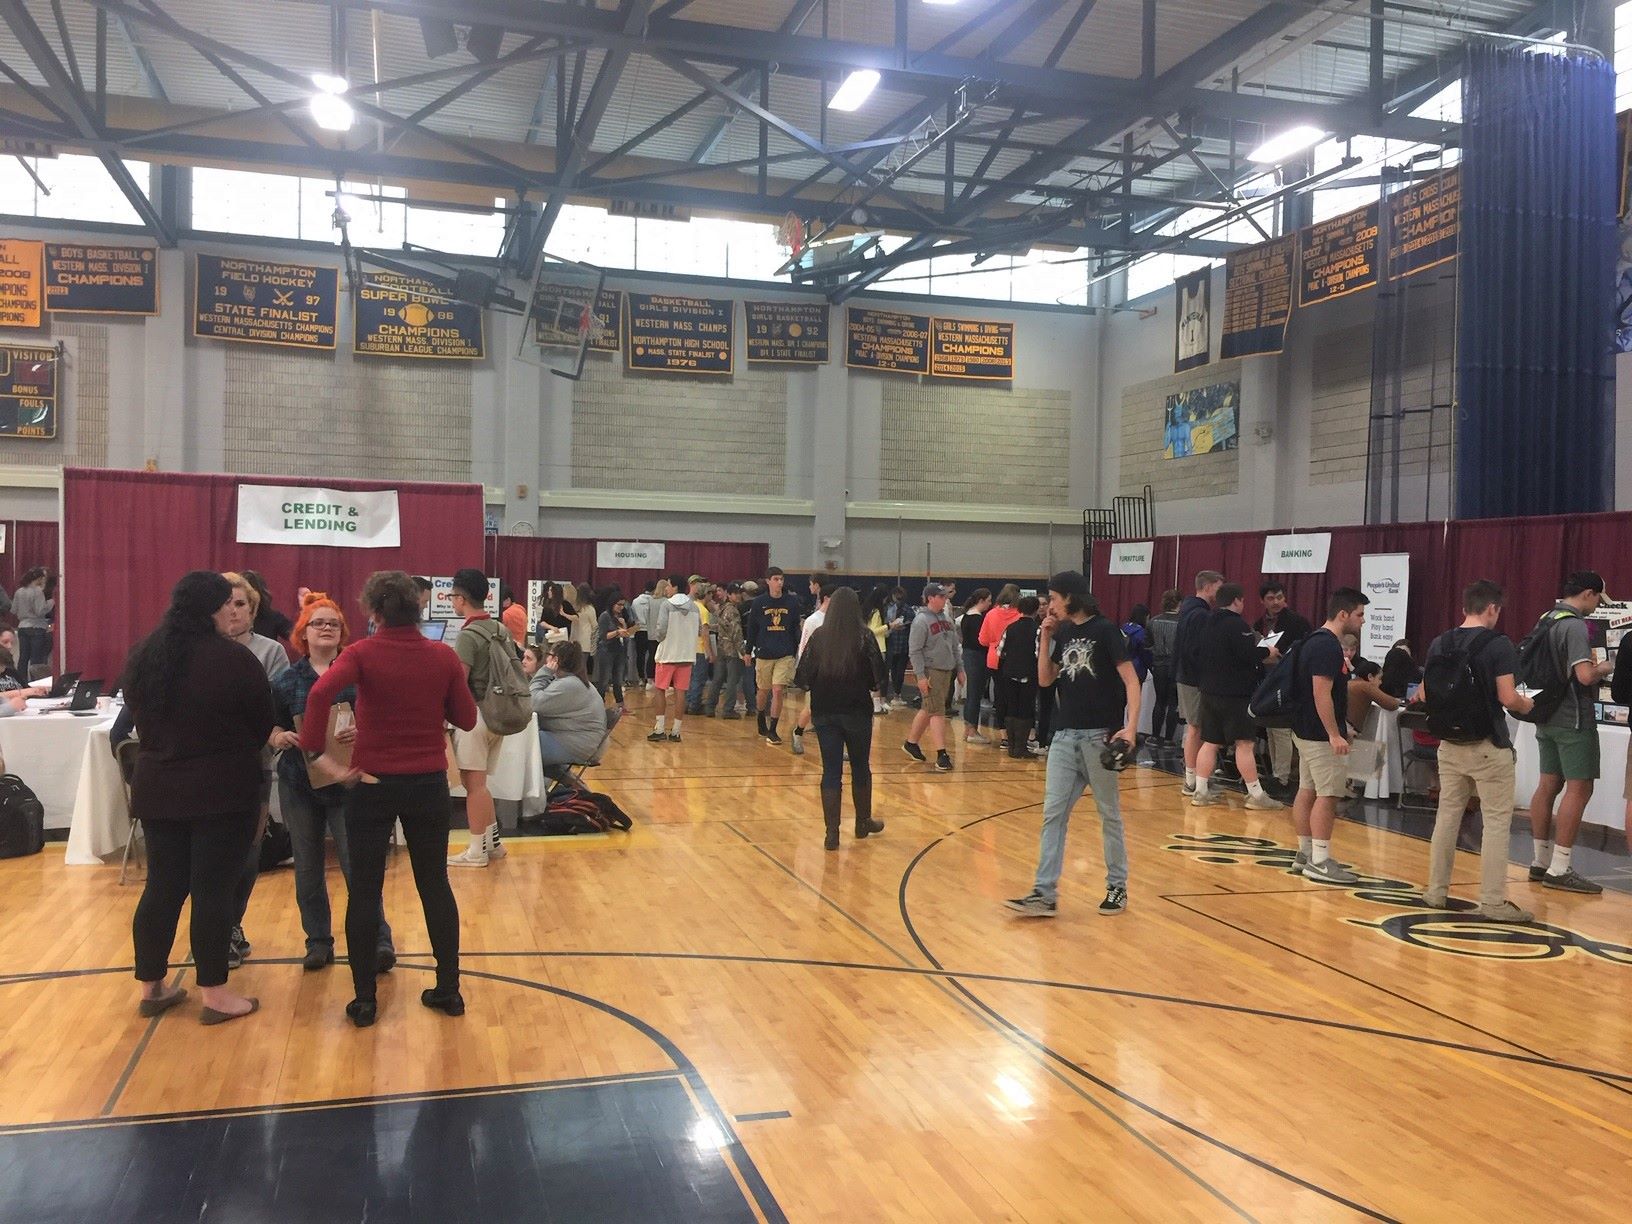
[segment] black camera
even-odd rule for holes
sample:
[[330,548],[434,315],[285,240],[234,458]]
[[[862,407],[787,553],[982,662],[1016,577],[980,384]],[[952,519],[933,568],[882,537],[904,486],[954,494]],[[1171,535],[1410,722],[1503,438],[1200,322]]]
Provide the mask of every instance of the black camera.
[[1116,772],[1121,772],[1134,763],[1135,747],[1125,739],[1117,737],[1107,741],[1100,754],[1101,767]]

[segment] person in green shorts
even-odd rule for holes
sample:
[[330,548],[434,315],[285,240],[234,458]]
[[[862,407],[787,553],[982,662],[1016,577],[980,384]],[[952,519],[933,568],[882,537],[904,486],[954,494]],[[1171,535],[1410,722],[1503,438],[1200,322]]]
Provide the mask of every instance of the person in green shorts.
[[1605,588],[1602,576],[1589,570],[1572,573],[1564,584],[1562,600],[1537,623],[1546,626],[1547,642],[1556,662],[1556,674],[1567,679],[1568,690],[1557,710],[1537,727],[1540,780],[1529,807],[1535,853],[1529,873],[1530,881],[1559,890],[1584,894],[1601,894],[1602,886],[1574,872],[1571,862],[1574,841],[1599,773],[1599,741],[1594,706],[1596,689],[1612,668],[1608,662],[1593,662],[1585,618],[1597,610]]

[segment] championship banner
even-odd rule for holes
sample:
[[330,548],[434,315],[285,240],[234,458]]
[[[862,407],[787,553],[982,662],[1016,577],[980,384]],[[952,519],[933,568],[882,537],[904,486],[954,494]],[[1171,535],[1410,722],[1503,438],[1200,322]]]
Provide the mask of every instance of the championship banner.
[[484,316],[481,306],[451,299],[427,279],[391,273],[369,272],[358,287],[354,312],[354,352],[364,355],[446,360],[479,360],[485,356]]
[[748,362],[766,362],[812,364],[826,364],[830,358],[829,323],[831,310],[825,301],[815,302],[767,301],[745,300],[743,304],[746,328],[746,354]]
[[98,313],[149,316],[158,314],[158,285],[157,252],[153,247],[46,243],[44,257],[44,288],[46,309],[54,313]]
[[[576,349],[582,339],[581,330],[576,326],[569,328],[563,325],[569,314],[568,304],[587,298],[587,286],[577,286],[555,281],[544,280],[539,283],[534,299],[535,342],[542,346]],[[622,291],[602,288],[593,310],[594,322],[588,345],[589,351],[618,353],[622,347]]]
[[1108,570],[1108,575],[1147,575],[1151,572],[1154,547],[1154,541],[1111,543]]
[[0,328],[37,328],[42,325],[43,285],[42,280],[43,242],[0,237]]
[[1226,292],[1220,356],[1227,359],[1252,355],[1278,354],[1283,351],[1292,305],[1298,242],[1297,235],[1288,236],[1233,253],[1226,258]]
[[597,546],[597,568],[663,569],[665,563],[666,544],[661,543],[623,542],[598,541]]
[[1324,573],[1328,565],[1331,540],[1331,532],[1266,537],[1260,569],[1263,574],[1291,573]]
[[1456,257],[1458,252],[1461,193],[1460,167],[1455,167],[1433,177],[1396,191],[1386,201],[1388,220],[1387,274],[1390,280],[1400,279],[1437,266]]
[[1409,553],[1362,555],[1360,559],[1360,589],[1369,599],[1362,631],[1361,657],[1380,664],[1396,641],[1406,637],[1406,614],[1409,590]]
[[200,253],[195,255],[193,336],[202,338],[310,349],[334,350],[337,336],[338,268],[317,265],[273,263]]
[[1210,360],[1210,295],[1211,269],[1203,269],[1175,282],[1175,373],[1183,372],[1207,365]]
[[236,541],[241,543],[360,548],[398,548],[401,543],[397,492],[393,490],[369,492],[344,492],[317,487],[293,487],[243,484],[238,485]]
[[929,373],[930,316],[848,307],[846,319],[846,367],[886,372],[924,375]]
[[1301,277],[1299,306],[1306,307],[1374,286],[1378,280],[1377,249],[1380,204],[1374,202],[1354,211],[1304,229],[1299,234]]
[[733,370],[733,335],[735,304],[731,300],[710,299],[628,292],[624,296],[627,307],[628,331],[625,369],[707,375],[730,375]]
[[936,317],[931,320],[930,373],[936,377],[982,381],[1013,381],[1015,374],[1015,323],[1009,322],[952,319]]
[[0,438],[51,440],[58,435],[58,354],[55,348],[6,347],[0,347]]

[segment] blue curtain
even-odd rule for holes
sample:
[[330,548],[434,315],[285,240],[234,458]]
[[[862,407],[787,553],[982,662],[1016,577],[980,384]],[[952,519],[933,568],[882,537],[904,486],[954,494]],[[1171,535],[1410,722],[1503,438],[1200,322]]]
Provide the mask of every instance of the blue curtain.
[[1614,71],[1601,59],[1474,40],[1464,78],[1456,481],[1458,518],[1599,511],[1614,506],[1613,305],[1616,205]]

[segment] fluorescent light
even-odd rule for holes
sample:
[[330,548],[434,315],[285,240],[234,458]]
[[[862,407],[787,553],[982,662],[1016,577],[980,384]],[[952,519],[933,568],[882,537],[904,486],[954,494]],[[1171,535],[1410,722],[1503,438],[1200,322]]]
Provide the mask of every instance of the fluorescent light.
[[1309,125],[1300,125],[1269,139],[1248,154],[1249,160],[1262,164],[1279,164],[1320,142],[1327,135],[1323,130]]
[[349,90],[349,81],[337,76],[319,73],[310,77],[316,89],[310,100],[310,111],[317,125],[326,130],[340,132],[349,131],[355,120],[353,108],[343,95]]
[[927,6],[951,6],[960,2],[960,0],[922,0]]
[[850,73],[828,104],[830,109],[851,112],[859,108],[879,83],[880,75],[875,69],[858,69]]

